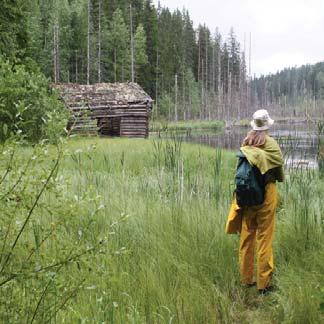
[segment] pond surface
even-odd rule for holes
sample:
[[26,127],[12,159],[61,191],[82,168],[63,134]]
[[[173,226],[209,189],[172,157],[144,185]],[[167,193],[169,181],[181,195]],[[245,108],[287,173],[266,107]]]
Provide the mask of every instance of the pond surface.
[[[275,124],[270,131],[270,135],[277,140],[282,150],[285,160],[286,166],[294,168],[317,168],[318,137],[316,125],[312,123],[296,124],[286,124]],[[177,137],[179,137],[186,142],[197,143],[213,147],[217,147],[234,150],[238,150],[243,140],[250,128],[237,126],[217,133],[213,133],[208,131],[177,133]]]

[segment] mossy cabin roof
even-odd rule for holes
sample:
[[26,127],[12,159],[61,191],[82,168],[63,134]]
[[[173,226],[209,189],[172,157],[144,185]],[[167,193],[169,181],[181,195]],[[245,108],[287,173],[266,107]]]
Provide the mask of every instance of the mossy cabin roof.
[[101,83],[90,85],[82,85],[70,83],[60,84],[53,85],[55,89],[57,89],[62,98],[66,103],[78,101],[82,101],[89,102],[100,99],[108,103],[123,104],[137,103],[142,102],[146,102],[150,106],[152,106],[153,101],[151,97],[136,83],[129,82],[127,83]]

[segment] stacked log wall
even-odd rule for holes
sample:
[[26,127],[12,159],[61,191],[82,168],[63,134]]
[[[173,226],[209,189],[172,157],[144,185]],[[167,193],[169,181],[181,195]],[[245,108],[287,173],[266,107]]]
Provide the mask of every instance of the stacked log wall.
[[[95,135],[100,134],[106,136],[141,137],[147,137],[149,128],[148,124],[149,114],[152,108],[152,100],[148,97],[144,99],[143,93],[139,93],[140,100],[134,100],[135,96],[131,96],[133,100],[112,100],[114,96],[111,91],[94,91],[95,87],[91,90],[83,86],[74,86],[71,88],[62,86],[62,97],[68,109],[71,111],[72,115],[69,125],[73,125],[72,133],[81,133],[91,135]],[[119,92],[117,98],[124,97]],[[128,98],[127,93],[126,88],[124,96]]]
[[124,116],[126,117],[122,117],[121,124],[121,136],[124,137],[135,137],[146,138],[148,134],[148,118],[145,116],[133,117],[135,116]]

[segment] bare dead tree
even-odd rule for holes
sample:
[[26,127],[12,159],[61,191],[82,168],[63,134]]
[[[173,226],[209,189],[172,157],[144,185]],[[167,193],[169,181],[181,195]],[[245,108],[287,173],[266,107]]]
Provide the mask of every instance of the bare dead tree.
[[134,51],[134,43],[133,26],[133,19],[132,6],[130,3],[130,25],[131,43],[131,78],[132,82],[135,82],[135,71],[134,64],[135,66],[134,60],[135,62]]
[[54,83],[58,83],[60,79],[60,62],[59,58],[60,54],[59,51],[59,24],[57,20],[56,20],[54,24],[53,33],[53,57],[54,77]]
[[249,78],[251,78],[251,67],[252,51],[252,34],[250,31],[249,47]]
[[210,115],[207,95],[208,95],[208,86],[209,74],[208,61],[209,63],[208,57],[208,53],[209,37],[207,29],[205,34],[206,38],[206,45],[205,54],[206,60],[205,65],[206,63],[205,72],[205,89],[206,89],[205,93],[205,97],[204,99],[206,112],[204,113],[206,114],[205,118],[208,117],[206,118],[210,119]]
[[202,75],[201,82],[201,104],[200,115],[200,119],[203,119],[204,117],[204,91],[205,93],[204,84],[204,59],[202,59],[201,64],[202,71],[201,72],[201,77]]
[[201,61],[201,43],[199,38],[198,41],[198,72],[197,70],[198,74],[197,72],[198,83],[200,80],[200,75],[201,65],[200,67]]
[[222,71],[221,62],[221,56],[220,49],[218,49],[218,67],[217,84],[218,90],[217,88],[218,100],[218,109],[219,113],[218,118],[222,118],[222,112],[223,110],[221,104],[222,106],[222,96],[221,91],[222,93],[221,76]]
[[78,52],[79,51],[75,50],[75,83],[78,83]]
[[175,74],[175,121],[178,121],[178,76],[179,75]]
[[102,6],[102,0],[98,0],[98,21],[98,83],[101,83],[102,76],[101,65],[101,32],[102,34],[101,28],[101,24]]
[[88,24],[87,29],[87,83],[89,86],[90,82],[90,45],[91,27],[90,25],[91,21],[90,17],[91,13],[91,0],[88,0],[88,7],[87,20]]

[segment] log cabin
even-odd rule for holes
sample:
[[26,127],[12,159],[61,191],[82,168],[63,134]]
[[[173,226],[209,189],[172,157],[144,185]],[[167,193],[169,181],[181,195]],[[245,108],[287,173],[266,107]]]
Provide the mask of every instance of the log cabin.
[[54,86],[58,91],[67,108],[71,111],[71,117],[68,124],[68,128],[72,134],[111,136],[130,137],[137,137],[144,138],[148,137],[149,131],[149,119],[153,104],[153,100],[138,84],[129,82],[130,83],[103,83],[90,85],[66,84],[57,84]]

